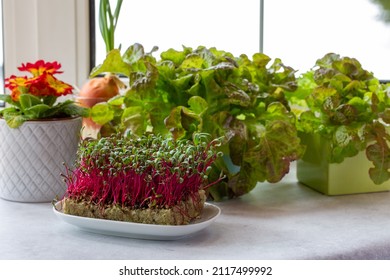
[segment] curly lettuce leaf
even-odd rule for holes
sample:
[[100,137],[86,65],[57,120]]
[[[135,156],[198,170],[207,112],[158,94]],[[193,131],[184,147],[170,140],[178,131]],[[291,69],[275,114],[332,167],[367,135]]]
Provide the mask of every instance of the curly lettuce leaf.
[[372,181],[379,184],[389,179],[388,168],[389,154],[388,141],[390,137],[388,133],[388,124],[390,124],[390,111],[389,86],[381,84],[372,73],[362,68],[361,64],[355,59],[331,53],[316,61],[316,66],[312,70],[301,76],[298,80],[300,87],[297,93],[288,94],[287,97],[292,104],[297,106],[301,105],[298,115],[297,127],[299,131],[307,133],[318,133],[330,141],[330,152],[329,163],[341,163],[345,158],[355,156],[358,152],[366,150],[367,159],[372,161],[374,167],[368,170]]
[[373,143],[368,145],[366,148],[366,155],[368,159],[373,163],[373,167],[369,169],[369,174],[372,181],[376,184],[382,184],[390,179],[390,149],[388,144],[390,140],[390,135],[389,135],[386,127],[383,123],[375,121],[369,127],[369,132],[370,136],[374,139]]
[[[211,196],[215,199],[238,196],[248,192],[255,187],[258,181],[278,182],[289,170],[289,163],[303,153],[295,127],[295,121],[285,97],[287,92],[296,90],[295,71],[282,63],[280,59],[275,59],[271,64],[271,58],[263,54],[254,54],[250,60],[245,54],[236,59],[230,53],[213,48],[199,47],[195,49],[184,47],[181,51],[170,49],[161,53],[161,58],[158,62],[145,53],[138,44],[129,48],[127,53],[121,57],[115,54],[115,59],[122,59],[116,66],[111,65],[108,59],[103,69],[115,68],[121,65],[130,65],[128,75],[130,82],[130,88],[124,95],[120,118],[115,113],[112,115],[100,113],[100,119],[112,123],[118,121],[117,126],[124,130],[129,129],[136,133],[148,131],[165,135],[169,133],[177,139],[191,139],[194,133],[208,133],[214,138],[224,137],[224,144],[219,148],[224,154],[224,160],[220,159],[216,162],[212,173],[216,178],[222,171],[226,179],[210,189]],[[234,172],[227,166],[229,162],[235,165],[238,172]],[[115,111],[117,106],[108,104],[110,109]]]
[[296,130],[293,124],[283,121],[278,120],[267,123],[263,129],[256,128],[256,131],[263,131],[259,138],[259,141],[248,147],[243,160],[250,165],[256,171],[250,175],[254,177],[259,181],[264,181],[266,180],[273,183],[281,180],[283,176],[289,172],[289,168],[290,162],[298,159],[301,155],[302,150],[299,139],[295,137]]
[[90,77],[94,77],[100,74],[107,73],[111,73],[122,74],[128,77],[130,74],[131,70],[131,66],[123,60],[119,50],[117,49],[112,49],[107,55],[103,63],[93,68],[90,74]]

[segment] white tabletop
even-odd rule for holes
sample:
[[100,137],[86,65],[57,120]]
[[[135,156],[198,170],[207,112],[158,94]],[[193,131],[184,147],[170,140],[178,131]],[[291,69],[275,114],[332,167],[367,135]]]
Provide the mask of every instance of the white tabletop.
[[0,259],[91,259],[250,259],[390,259],[390,192],[330,197],[320,194],[297,183],[293,166],[291,172],[278,184],[261,183],[250,193],[237,199],[216,203],[222,210],[221,216],[208,228],[191,237],[174,241],[152,241],[110,236],[86,232],[62,221],[54,214],[50,203],[17,203],[0,199]]

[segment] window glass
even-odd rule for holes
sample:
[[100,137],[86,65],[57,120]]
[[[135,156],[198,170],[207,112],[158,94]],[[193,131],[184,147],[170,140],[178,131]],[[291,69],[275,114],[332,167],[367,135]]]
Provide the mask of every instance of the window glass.
[[[122,45],[122,50],[135,43],[140,43],[145,47],[145,51],[149,51],[155,46],[159,46],[159,51],[154,54],[157,58],[159,53],[170,48],[181,50],[183,46],[195,48],[199,46],[214,47],[229,52],[238,57],[242,52],[250,55],[260,51],[260,0],[171,0],[150,0],[134,1],[124,0],[122,6],[115,35],[115,47]],[[105,45],[100,33],[98,21],[99,1],[95,0],[96,50],[96,64],[101,63],[105,56]],[[111,1],[111,7],[115,7],[117,1]]]
[[[156,54],[169,48],[181,49],[182,45],[193,47],[201,46],[214,47],[228,51],[237,56],[242,53],[250,55],[261,50],[272,58],[281,58],[284,63],[296,69],[300,73],[308,70],[314,65],[316,60],[330,51],[345,56],[354,57],[360,61],[365,69],[373,72],[375,76],[382,80],[390,80],[390,69],[388,62],[390,58],[390,0],[331,0],[323,1],[301,0],[264,0],[263,34],[261,34],[260,11],[261,0],[199,0],[195,1],[185,0],[145,0],[141,1],[124,1],[116,32],[116,46],[121,44],[123,49],[136,42],[143,44],[147,52],[157,45],[160,49]],[[101,63],[105,56],[105,47],[98,28],[98,11],[99,1],[95,0],[96,22],[96,64]],[[117,1],[112,1],[113,6]]]
[[384,80],[390,80],[390,0],[331,0],[323,1],[301,0],[265,0],[264,7],[264,52],[272,57],[280,57],[284,63],[301,72],[309,70],[314,65],[316,60],[329,52],[337,53],[343,56],[353,57],[359,60],[364,68],[374,73],[377,78]]

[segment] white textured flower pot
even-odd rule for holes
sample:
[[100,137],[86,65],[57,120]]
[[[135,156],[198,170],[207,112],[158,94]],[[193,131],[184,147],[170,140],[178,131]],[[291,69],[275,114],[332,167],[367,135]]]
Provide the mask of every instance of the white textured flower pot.
[[81,118],[68,118],[62,119],[39,121],[26,121],[23,125],[18,128],[9,128],[4,120],[0,118],[0,197],[7,200],[23,202],[51,202],[56,196],[60,197],[66,192],[66,186],[60,175],[64,170],[63,162],[71,166],[75,159],[78,145],[80,138]]
[[366,158],[365,151],[360,152],[359,154],[351,158],[347,158],[341,163],[329,163],[328,159],[330,151],[329,143],[318,134],[301,134],[300,136],[303,144],[307,146],[305,154],[302,159],[298,160],[297,165],[297,175],[298,181],[315,190],[327,195],[340,195],[389,191],[390,189],[390,180],[379,185],[373,183],[369,176],[369,169],[374,165]]

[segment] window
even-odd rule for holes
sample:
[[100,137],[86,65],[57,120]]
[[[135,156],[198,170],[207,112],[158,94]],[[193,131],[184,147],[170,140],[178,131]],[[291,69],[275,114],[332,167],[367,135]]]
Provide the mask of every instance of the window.
[[373,72],[376,77],[383,80],[390,80],[390,10],[385,9],[385,5],[389,8],[390,0],[331,0],[323,1],[301,0],[265,0],[264,29],[264,52],[272,57],[280,57],[286,65],[290,66],[297,70],[304,71],[308,70],[314,65],[316,60],[329,52],[333,52],[358,59],[366,70]]
[[[301,72],[307,71],[314,65],[316,60],[329,52],[334,52],[344,56],[356,57],[365,69],[373,72],[377,78],[390,81],[390,19],[389,0],[331,0],[323,1],[301,0],[253,0],[249,1],[233,0],[144,0],[142,1],[124,1],[119,19],[116,35],[116,45],[121,44],[123,49],[136,42],[143,44],[147,52],[157,45],[161,52],[170,48],[180,49],[182,44],[193,48],[202,45],[209,47],[214,46],[237,55],[245,53],[249,56],[261,50],[272,58],[281,58],[284,63]],[[96,63],[101,63],[105,56],[104,44],[98,29],[98,17],[96,17]],[[97,16],[99,0],[90,0],[96,1],[95,10]],[[264,12],[260,11],[264,4]],[[260,19],[263,12],[264,18]]]
[[[159,46],[159,51],[154,54],[157,58],[160,52],[171,48],[182,50],[182,45],[195,48],[201,45],[208,47],[213,47],[230,52],[238,57],[242,52],[250,55],[260,51],[260,0],[243,1],[239,0],[150,0],[142,1],[123,1],[122,7],[117,26],[115,41],[116,47],[122,44],[122,50],[135,43],[143,44],[145,51],[149,51],[155,46]],[[104,42],[100,34],[98,20],[99,0],[95,0],[96,46],[96,64],[100,63],[104,60],[105,54]],[[111,7],[115,7],[116,1],[112,1]]]
[[7,77],[13,74],[18,74],[17,69],[22,63],[33,62],[39,59],[43,59],[47,61],[57,61],[61,63],[64,72],[61,78],[65,81],[73,85],[78,86],[82,85],[88,78],[89,70],[89,23],[88,0],[41,0],[37,1],[21,0],[2,0],[2,27],[4,42],[4,76]]

